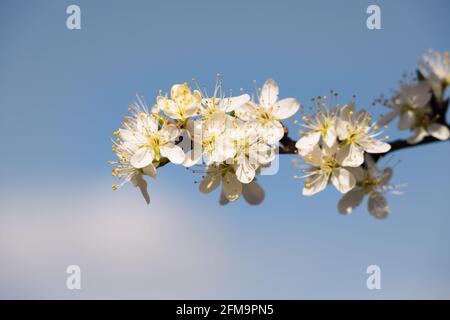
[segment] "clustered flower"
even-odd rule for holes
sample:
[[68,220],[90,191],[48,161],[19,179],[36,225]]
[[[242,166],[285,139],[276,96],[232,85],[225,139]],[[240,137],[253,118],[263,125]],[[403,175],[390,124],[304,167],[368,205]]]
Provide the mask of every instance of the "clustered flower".
[[400,91],[396,93],[387,105],[392,110],[379,121],[379,125],[385,125],[398,117],[398,123],[397,128],[401,131],[408,130],[414,133],[406,140],[410,144],[416,144],[421,142],[425,138],[429,136],[439,140],[448,140],[450,137],[450,131],[442,116],[445,106],[444,93],[450,82],[450,61],[448,51],[443,54],[431,50],[422,55],[418,62],[418,71],[419,77],[410,83],[401,83],[400,87]]
[[368,153],[386,153],[392,146],[378,138],[381,132],[376,124],[371,122],[371,115],[364,111],[356,113],[353,104],[348,104],[342,107],[338,105],[331,107],[327,106],[318,98],[318,111],[311,117],[303,116],[306,130],[301,132],[301,137],[295,144],[302,159],[308,166],[304,171],[302,178],[306,179],[302,195],[310,196],[324,190],[329,183],[333,184],[338,191],[346,193],[353,189],[357,183],[352,169],[361,167],[364,163],[364,155]]
[[276,146],[285,133],[281,121],[294,115],[300,107],[299,102],[294,98],[279,99],[279,88],[274,80],[267,80],[261,89],[257,90],[255,99],[245,93],[238,96],[225,95],[221,79],[217,77],[214,93],[210,96],[200,90],[192,90],[187,83],[173,85],[169,96],[160,94],[150,111],[139,97],[137,103],[130,106],[131,116],[126,117],[120,129],[115,132],[116,139],[113,145],[113,150],[117,155],[119,161],[110,163],[114,165],[113,174],[123,181],[120,185],[113,185],[113,189],[117,189],[126,182],[130,181],[140,188],[148,204],[150,200],[146,189],[147,184],[143,176],[155,177],[157,168],[169,162],[178,165],[189,167],[201,165],[205,168],[194,172],[202,172],[204,176],[199,186],[200,192],[209,193],[222,185],[220,204],[236,201],[242,194],[249,204],[258,204],[264,199],[264,192],[256,182],[256,177],[264,167],[270,166],[276,155]]

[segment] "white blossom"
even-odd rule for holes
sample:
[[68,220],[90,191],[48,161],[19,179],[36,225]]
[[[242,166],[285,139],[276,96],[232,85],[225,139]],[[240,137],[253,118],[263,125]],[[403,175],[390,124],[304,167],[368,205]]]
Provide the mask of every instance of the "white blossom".
[[431,98],[431,88],[427,82],[418,82],[420,83],[410,85],[402,84],[400,91],[392,100],[392,110],[379,121],[379,125],[385,125],[397,117],[399,117],[398,126],[398,130],[409,130],[415,125],[417,120],[424,111]]
[[429,51],[423,54],[420,58],[418,62],[418,67],[422,75],[427,79],[428,79],[436,94],[436,96],[440,97],[443,91],[442,88],[446,88],[450,83],[450,61],[449,52],[442,53],[434,51],[431,48]]
[[258,103],[250,101],[235,109],[238,117],[245,121],[255,120],[259,124],[262,135],[265,141],[270,144],[275,144],[284,136],[284,130],[281,121],[294,115],[298,110],[300,106],[299,102],[293,98],[286,98],[278,101],[279,93],[279,88],[275,81],[269,78],[264,84],[258,98]]
[[350,214],[355,208],[361,204],[366,195],[368,198],[368,210],[376,219],[383,219],[387,217],[390,211],[386,199],[384,195],[387,193],[396,194],[401,194],[401,192],[397,191],[397,187],[389,184],[393,172],[392,168],[387,167],[382,170],[379,170],[376,165],[371,156],[366,156],[365,167],[352,168],[351,170],[356,180],[356,186],[342,197],[338,204],[338,211],[342,214]]
[[329,147],[324,143],[321,148],[319,145],[315,145],[311,151],[303,157],[304,161],[310,166],[303,178],[307,178],[303,191],[303,195],[310,196],[324,190],[330,181],[335,186],[338,191],[345,193],[352,189],[355,185],[356,181],[351,171],[339,164],[336,158],[338,147],[337,141],[332,147]]
[[157,104],[158,108],[164,112],[167,116],[173,119],[178,119],[183,121],[190,117],[197,115],[198,112],[200,112],[202,97],[200,91],[196,90],[192,91],[188,86],[186,82],[182,84],[176,84],[172,86],[171,91],[171,96],[170,100],[167,96],[157,96]]
[[384,153],[390,150],[391,146],[377,138],[380,134],[380,132],[376,132],[376,124],[371,125],[370,122],[371,118],[370,114],[363,112],[356,116],[352,105],[347,105],[341,109],[340,116],[337,123],[337,131],[340,142],[336,157],[338,163],[344,166],[356,167],[361,165],[364,161],[364,152],[371,153]]

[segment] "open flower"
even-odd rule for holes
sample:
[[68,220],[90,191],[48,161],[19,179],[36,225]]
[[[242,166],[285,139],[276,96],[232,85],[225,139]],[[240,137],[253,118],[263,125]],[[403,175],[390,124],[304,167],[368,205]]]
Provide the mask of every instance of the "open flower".
[[136,168],[144,168],[154,161],[159,161],[161,157],[167,157],[172,163],[179,164],[183,162],[185,157],[183,150],[174,143],[180,133],[179,129],[172,125],[164,124],[160,129],[158,122],[152,114],[142,113],[135,118],[135,124],[129,122],[128,129],[119,129],[119,137],[125,142],[133,146],[137,151],[130,157],[130,164]]
[[354,109],[352,105],[347,105],[342,108],[337,127],[337,131],[340,142],[340,146],[336,156],[337,162],[343,166],[358,167],[364,162],[364,152],[371,153],[384,153],[390,150],[391,146],[387,143],[375,138],[381,133],[376,131],[376,124],[372,125],[370,124],[371,116],[365,112],[361,112],[356,118],[354,114]]
[[352,189],[355,185],[356,181],[352,173],[338,162],[336,158],[336,153],[338,149],[338,145],[336,142],[332,147],[328,147],[325,143],[321,148],[319,145],[315,145],[310,153],[306,154],[303,158],[306,163],[310,165],[310,167],[307,172],[303,177],[307,179],[303,191],[303,195],[310,196],[324,190],[330,181],[340,193],[345,193]]
[[200,110],[202,98],[200,91],[196,90],[192,91],[188,86],[186,82],[182,84],[176,84],[172,86],[171,91],[171,100],[166,96],[157,96],[157,104],[158,108],[164,112],[170,118],[179,120],[184,121],[188,118],[196,115]]
[[231,165],[221,164],[223,165],[212,165],[208,167],[206,171],[207,175],[202,180],[199,186],[199,190],[203,193],[209,193],[218,188],[222,183],[222,188],[219,202],[222,206],[235,201],[242,195],[249,204],[256,205],[260,204],[264,199],[265,195],[263,189],[257,184],[255,180],[249,183],[241,183],[238,179]]
[[231,136],[231,132],[233,129],[233,121],[230,116],[222,112],[218,111],[205,120],[196,124],[201,127],[198,132],[200,133],[204,159],[208,165],[212,163],[221,163],[226,160],[233,158],[236,153],[235,145]]
[[379,170],[376,165],[371,156],[366,156],[365,167],[351,168],[351,170],[356,179],[356,186],[342,197],[338,204],[338,209],[341,214],[349,214],[355,208],[361,204],[365,196],[368,196],[368,209],[371,215],[378,219],[383,219],[387,217],[390,211],[386,200],[384,194],[388,193],[397,194],[402,194],[394,189],[398,188],[389,184],[393,171],[389,167]]
[[312,150],[314,146],[318,144],[322,140],[329,148],[335,144],[337,137],[336,125],[337,119],[335,112],[330,110],[323,111],[319,110],[316,115],[311,118],[303,117],[306,123],[303,125],[307,130],[295,145],[300,155],[304,155],[308,153]]
[[156,177],[156,169],[154,165],[150,164],[143,168],[138,169],[134,167],[130,164],[130,159],[137,150],[135,145],[127,143],[119,142],[114,142],[113,150],[116,154],[118,158],[118,161],[110,161],[110,164],[115,167],[112,171],[112,175],[124,181],[119,185],[114,184],[113,189],[115,190],[119,188],[127,182],[131,182],[134,186],[139,188],[147,204],[150,202],[150,197],[147,190],[147,183],[143,177],[143,175],[151,176],[152,177]]
[[429,51],[423,54],[420,58],[418,62],[418,66],[421,73],[424,77],[434,82],[438,82],[444,85],[444,87],[450,84],[450,61],[449,52],[440,53],[430,49]]
[[262,165],[270,163],[275,157],[275,153],[274,148],[268,145],[264,142],[257,129],[257,123],[253,122],[246,122],[238,120],[234,123],[235,128],[231,132],[233,141],[235,142],[236,154],[233,160],[236,175],[239,181],[245,184],[249,183],[254,179],[257,169]]
[[238,199],[242,193],[242,184],[237,178],[232,166],[228,165],[210,165],[205,172],[208,174],[204,177],[199,186],[199,190],[203,193],[209,193],[216,189],[222,182],[222,193],[225,198],[230,202],[234,201]]
[[203,107],[201,110],[201,114],[204,120],[207,120],[217,112],[222,113],[229,113],[240,107],[246,103],[250,100],[250,96],[248,94],[244,94],[237,96],[225,96],[222,81],[218,74],[216,81],[214,92],[212,97],[202,99],[202,103]]
[[423,108],[428,104],[431,98],[431,88],[427,82],[418,82],[420,83],[409,85],[402,84],[400,91],[392,100],[392,111],[387,114],[381,119],[378,122],[379,125],[385,125],[397,117],[399,117],[398,126],[398,130],[406,130],[410,129],[415,125],[418,115],[423,112]]
[[275,144],[284,136],[284,130],[280,121],[288,118],[294,115],[298,110],[300,106],[299,102],[293,98],[289,98],[278,100],[279,92],[279,88],[275,81],[269,78],[264,84],[259,96],[259,102],[258,104],[252,101],[248,102],[236,109],[236,115],[245,121],[255,120],[259,123],[263,137],[268,144]]

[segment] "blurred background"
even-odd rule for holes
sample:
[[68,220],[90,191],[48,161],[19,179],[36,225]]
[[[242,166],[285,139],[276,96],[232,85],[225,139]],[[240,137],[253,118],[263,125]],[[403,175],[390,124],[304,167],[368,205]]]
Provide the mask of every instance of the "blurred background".
[[[261,84],[270,76],[278,81],[282,97],[296,97],[307,106],[311,97],[328,94],[331,89],[339,91],[341,104],[356,94],[358,107],[367,107],[382,93],[387,95],[396,88],[403,72],[414,72],[418,56],[430,47],[442,51],[450,49],[448,15],[450,3],[444,0],[420,1],[158,1],[22,1],[1,1],[0,8],[0,178],[0,298],[76,299],[81,298],[164,298],[193,299],[220,298],[311,299],[450,298],[450,214],[448,192],[450,187],[449,150],[446,142],[398,152],[391,162],[401,161],[395,168],[393,184],[407,183],[404,196],[387,196],[392,213],[386,220],[378,221],[367,212],[365,203],[348,217],[337,214],[338,193],[333,187],[312,198],[301,197],[302,182],[292,179],[299,172],[291,163],[292,156],[281,156],[279,174],[258,179],[267,194],[261,206],[249,206],[243,199],[222,208],[218,203],[219,193],[200,194],[195,183],[200,177],[180,167],[167,166],[158,171],[157,180],[148,180],[152,203],[147,207],[138,190],[129,185],[116,192],[111,190],[113,178],[107,161],[113,159],[110,138],[137,92],[151,103],[159,90],[168,91],[173,83],[188,81],[194,76],[211,88],[217,72],[221,72],[226,89],[253,91],[252,79]],[[82,290],[67,290],[65,269],[70,264],[80,265],[82,272]],[[382,29],[371,31],[366,28],[366,9],[372,3],[381,7]],[[81,7],[81,30],[68,30],[66,8],[73,3]],[[368,290],[366,269],[371,263],[381,267],[381,290]],[[405,137],[394,131],[392,137]]]

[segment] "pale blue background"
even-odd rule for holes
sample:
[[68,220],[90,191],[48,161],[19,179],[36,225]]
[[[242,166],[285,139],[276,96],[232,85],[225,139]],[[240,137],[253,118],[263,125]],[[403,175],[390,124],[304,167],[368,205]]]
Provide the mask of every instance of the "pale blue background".
[[[252,90],[251,79],[262,83],[268,76],[277,79],[284,97],[293,96],[307,104],[311,97],[328,93],[331,88],[340,91],[342,104],[355,93],[359,105],[367,106],[380,94],[395,89],[403,71],[413,71],[418,57],[425,49],[449,50],[449,1],[70,1],[2,1],[0,5],[0,298],[423,298],[450,298],[450,214],[448,197],[450,178],[448,142],[395,153],[394,161],[402,160],[396,168],[393,183],[408,183],[405,196],[388,198],[393,213],[386,221],[375,221],[364,206],[346,218],[337,214],[336,205],[340,195],[332,188],[312,199],[300,196],[301,183],[291,178],[297,173],[290,162],[292,156],[283,156],[279,175],[259,179],[268,195],[263,205],[253,208],[241,200],[227,207],[219,207],[217,193],[206,196],[199,193],[193,181],[199,178],[179,167],[166,167],[158,171],[158,180],[150,182],[151,206],[146,206],[137,191],[129,186],[115,193],[109,190],[113,181],[106,161],[112,158],[109,140],[137,91],[151,101],[159,89],[169,90],[172,83],[188,81],[194,76],[211,87],[216,72],[221,72],[226,88]],[[65,289],[65,267],[76,263],[83,269],[83,291],[75,292]],[[369,291],[366,287],[366,266],[377,263],[382,269],[382,291]],[[66,30],[66,6],[78,3],[82,12],[82,31]],[[370,31],[366,28],[366,7],[377,3],[382,9],[382,30]]]

